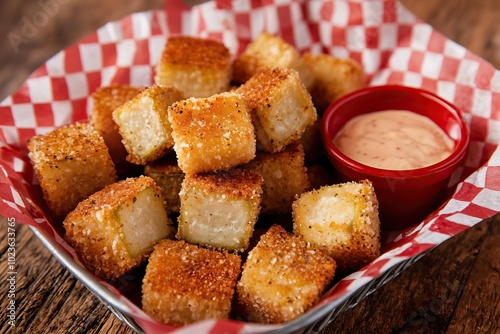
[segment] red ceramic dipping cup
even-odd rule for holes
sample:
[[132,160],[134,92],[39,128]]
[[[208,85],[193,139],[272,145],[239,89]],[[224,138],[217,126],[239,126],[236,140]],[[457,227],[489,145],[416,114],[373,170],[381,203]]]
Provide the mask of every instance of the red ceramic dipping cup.
[[[322,120],[322,138],[329,159],[336,171],[340,182],[357,181],[368,179],[373,183],[379,204],[379,211],[382,228],[390,230],[402,230],[419,222],[424,219],[443,202],[451,175],[462,162],[467,151],[469,143],[469,127],[463,119],[459,108],[430,92],[420,89],[394,85],[369,87],[353,92],[341,98],[335,102],[326,110]],[[371,167],[355,161],[339,151],[332,141],[341,128],[353,117],[363,114],[382,110],[408,110],[430,118],[436,124],[454,141],[454,150],[448,158],[428,167],[408,170],[390,170]]]

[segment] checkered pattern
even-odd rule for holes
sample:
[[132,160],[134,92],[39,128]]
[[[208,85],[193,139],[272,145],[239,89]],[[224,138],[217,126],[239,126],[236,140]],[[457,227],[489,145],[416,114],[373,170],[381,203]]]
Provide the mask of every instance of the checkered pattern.
[[[279,35],[300,51],[323,52],[339,57],[351,57],[362,63],[371,85],[400,84],[427,89],[460,106],[471,128],[471,146],[464,165],[453,178],[458,187],[452,198],[423,222],[402,233],[384,236],[383,254],[371,264],[342,280],[318,306],[297,321],[307,323],[313,313],[326,308],[340,310],[353,306],[369,291],[377,288],[379,279],[389,279],[431,248],[482,220],[500,212],[500,71],[467,50],[444,37],[414,16],[395,0],[350,1],[296,0],[221,0],[208,3],[189,9],[179,0],[166,0],[166,9],[133,15],[106,25],[84,40],[53,57],[37,70],[18,91],[0,104],[0,209],[3,216],[15,216],[17,221],[41,228],[73,257],[72,251],[51,223],[51,218],[44,214],[43,203],[26,151],[26,140],[36,134],[45,133],[58,126],[87,119],[90,108],[89,96],[97,87],[117,83],[148,86],[152,84],[155,67],[167,37],[174,34],[194,35],[223,41],[235,56],[263,30]],[[213,333],[263,332],[276,327],[252,325],[237,321],[208,321],[176,329],[155,322],[115,289],[122,302],[121,309],[130,316],[148,333],[163,331]]]

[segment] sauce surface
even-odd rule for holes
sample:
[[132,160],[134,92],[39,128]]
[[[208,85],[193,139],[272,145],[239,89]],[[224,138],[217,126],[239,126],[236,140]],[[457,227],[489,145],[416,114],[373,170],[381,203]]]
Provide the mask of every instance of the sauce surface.
[[340,151],[352,159],[366,165],[378,168],[393,170],[405,170],[421,168],[432,165],[447,158],[452,152],[454,148],[454,142],[446,133],[427,117],[405,110],[386,110],[360,115],[348,121],[332,141]]

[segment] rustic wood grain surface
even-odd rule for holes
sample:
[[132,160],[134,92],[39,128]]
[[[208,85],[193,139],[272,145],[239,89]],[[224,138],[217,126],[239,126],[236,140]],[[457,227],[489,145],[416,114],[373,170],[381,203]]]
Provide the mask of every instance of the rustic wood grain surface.
[[[500,214],[483,222],[442,244],[422,259],[360,303],[357,307],[340,315],[324,332],[329,334],[340,333],[500,333]],[[7,321],[9,294],[7,258],[7,221],[0,222],[0,333],[134,333],[122,323],[61,265],[49,253],[27,227],[16,224],[16,327],[10,327]],[[75,0],[32,0],[28,1],[1,1],[0,9],[0,100],[12,93],[31,72],[53,54],[109,21],[135,11],[164,6],[162,1],[155,0],[89,1]],[[500,68],[500,2],[496,0],[402,0],[405,5],[444,34],[491,62],[495,67]],[[7,37],[9,32],[21,33],[24,18],[31,18],[48,2],[54,3],[52,17],[15,48]]]

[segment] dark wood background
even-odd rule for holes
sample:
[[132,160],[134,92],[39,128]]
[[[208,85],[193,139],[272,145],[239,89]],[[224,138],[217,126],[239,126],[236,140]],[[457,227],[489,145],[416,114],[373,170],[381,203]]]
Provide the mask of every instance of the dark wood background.
[[[500,214],[483,222],[442,244],[417,263],[363,301],[355,308],[342,314],[324,332],[329,334],[345,333],[500,333]],[[4,219],[0,226],[0,333],[132,333],[133,331],[123,324],[62,266],[58,263],[25,226],[16,225],[16,264],[17,274],[16,297],[17,314],[16,327],[12,328],[7,324],[8,283],[6,225]],[[31,72],[55,53],[107,22],[136,11],[162,7],[164,3],[159,0],[126,0],[118,1],[86,0],[43,0],[7,1],[0,2],[0,100],[15,91]],[[491,62],[496,68],[500,68],[500,0],[402,0],[403,4],[444,34]],[[30,18],[47,2],[57,5],[52,18],[15,49],[8,37],[9,32],[20,34],[24,18]]]

